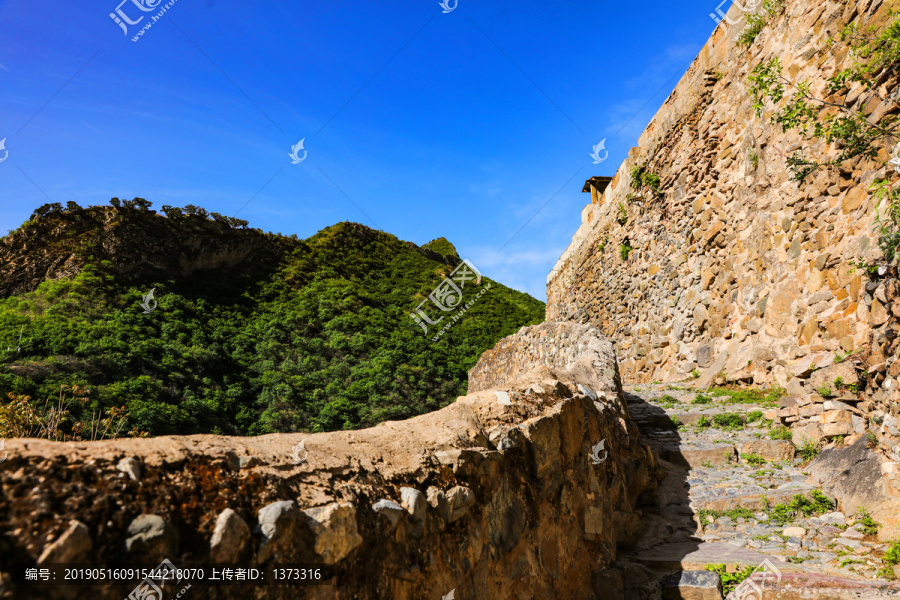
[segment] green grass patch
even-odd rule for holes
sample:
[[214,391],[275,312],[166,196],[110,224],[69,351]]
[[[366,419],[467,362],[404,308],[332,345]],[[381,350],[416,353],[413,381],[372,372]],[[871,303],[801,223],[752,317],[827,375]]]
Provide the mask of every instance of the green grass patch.
[[722,413],[720,414],[713,415],[713,424],[718,428],[728,430],[728,429],[735,430],[739,430],[745,426],[740,414],[736,413]]
[[723,595],[726,596],[745,580],[754,572],[756,567],[751,565],[739,570],[735,565],[735,573],[729,573],[725,564],[719,564],[707,564],[704,569],[718,574],[722,583],[723,589]]
[[858,507],[858,513],[856,522],[858,530],[867,535],[876,535],[878,532],[879,523],[875,522],[867,510],[863,507]]
[[741,458],[747,462],[751,465],[756,466],[761,466],[768,463],[760,454],[748,453],[750,454],[741,454]]
[[866,563],[862,560],[858,559],[845,559],[841,561],[840,566],[842,568],[852,564],[864,564]]
[[769,406],[776,406],[778,402],[786,393],[785,389],[777,386],[772,388],[764,389],[748,388],[750,389],[733,389],[718,387],[712,388],[709,393],[713,397],[725,398],[723,403],[736,403],[759,404]]
[[775,440],[792,440],[792,431],[788,428],[783,426],[779,426],[771,429],[768,433],[769,438]]
[[691,404],[696,405],[708,404],[712,402],[711,398],[702,393],[698,393],[697,395],[691,403]]
[[895,565],[900,564],[900,540],[892,541],[890,548],[886,551],[884,556],[883,561],[890,565]]
[[650,399],[656,404],[658,404],[665,408],[672,408],[677,406],[681,406],[681,402],[680,402],[674,397],[667,394],[662,396]]
[[747,422],[750,423],[755,422],[761,420],[763,416],[763,411],[755,410],[748,413],[747,418]]
[[728,517],[735,521],[739,518],[752,519],[754,514],[754,511],[744,508],[736,508],[723,511],[719,511],[708,509],[703,509],[698,513],[702,524],[705,526],[710,524],[716,519],[722,517]]
[[795,495],[790,502],[779,504],[771,508],[769,512],[771,521],[776,523],[785,524],[793,521],[799,513],[806,517],[830,512],[833,508],[833,503],[823,494],[817,490],[813,490],[809,497],[801,494]]
[[803,457],[807,461],[811,460],[817,456],[820,450],[818,443],[811,440],[806,440],[796,448],[797,453]]

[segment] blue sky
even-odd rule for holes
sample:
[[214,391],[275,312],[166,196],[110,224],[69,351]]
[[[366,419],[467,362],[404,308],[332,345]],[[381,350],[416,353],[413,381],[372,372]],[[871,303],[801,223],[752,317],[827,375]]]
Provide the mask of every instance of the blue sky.
[[[493,1],[459,0],[456,9],[444,15],[438,0],[358,2],[178,0],[135,42],[130,40],[167,2],[158,0],[55,2],[43,0],[0,0],[0,139],[6,138],[7,159],[0,164],[0,232],[18,227],[41,203],[75,201],[83,206],[107,203],[112,196],[148,198],[154,206],[191,204],[249,220],[252,227],[304,237],[339,221],[357,221],[419,244],[445,236],[487,276],[544,300],[547,275],[580,223],[580,209],[591,199],[580,191],[588,176],[611,175],[713,30],[714,0],[671,3]],[[601,165],[591,162],[591,147],[605,137],[610,155]],[[118,7],[134,24],[127,35],[109,16]],[[295,166],[287,153],[303,137],[306,159]]]

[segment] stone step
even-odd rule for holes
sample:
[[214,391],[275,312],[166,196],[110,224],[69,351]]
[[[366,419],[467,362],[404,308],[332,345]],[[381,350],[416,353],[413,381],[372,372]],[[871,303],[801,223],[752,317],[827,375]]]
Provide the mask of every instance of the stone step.
[[647,430],[659,429],[664,430],[672,429],[674,422],[670,416],[661,412],[656,412],[652,413],[646,413],[638,415],[631,414],[633,421],[641,432],[647,432]]
[[700,571],[682,571],[670,574],[661,579],[661,583],[663,600],[722,600],[722,585],[719,575],[709,571],[704,570]]
[[[852,600],[891,598],[900,598],[900,583],[867,580],[860,577],[842,576],[819,572],[811,568],[786,562],[777,557],[719,542],[682,542],[662,545],[622,557],[658,572],[671,572],[662,578],[663,598],[682,598],[715,599],[713,579],[699,574],[710,564],[725,564],[730,573],[751,566],[759,570],[728,596],[728,600],[770,598],[781,600]],[[684,595],[690,592],[698,595]]]
[[802,488],[792,488],[781,490],[768,490],[763,493],[756,491],[745,494],[738,494],[707,497],[695,497],[691,499],[691,506],[695,511],[706,510],[724,511],[739,508],[743,508],[751,510],[761,510],[765,508],[767,500],[770,506],[788,502],[796,495],[805,493],[814,488],[808,487]]
[[679,542],[660,545],[649,549],[626,555],[628,559],[642,564],[657,571],[693,571],[704,570],[707,564],[716,564],[737,565],[740,569],[749,565],[757,566],[767,559],[782,572],[807,572],[802,566],[783,561],[779,558],[723,542]]
[[722,444],[701,444],[697,445],[677,444],[669,444],[658,448],[659,457],[674,464],[691,467],[701,467],[705,463],[715,465],[725,464],[736,460],[737,456],[736,447],[732,445]]
[[795,447],[790,441],[779,440],[753,439],[739,443],[739,452],[742,454],[756,454],[761,456],[768,461],[792,461],[795,455]]
[[870,600],[896,598],[900,597],[900,584],[857,579],[814,572],[782,572],[780,577],[770,572],[766,573],[759,572],[753,575],[728,595],[727,600],[736,600],[750,598],[776,598],[780,600],[807,600],[811,599],[830,600]]

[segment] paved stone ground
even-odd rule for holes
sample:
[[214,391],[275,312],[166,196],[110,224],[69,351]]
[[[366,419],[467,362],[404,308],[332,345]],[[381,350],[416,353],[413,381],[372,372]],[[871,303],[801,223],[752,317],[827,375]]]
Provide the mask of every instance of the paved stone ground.
[[[776,405],[760,403],[729,403],[729,397],[710,397],[709,404],[693,404],[698,392],[682,384],[647,384],[625,387],[630,412],[641,431],[642,438],[656,450],[667,475],[660,488],[662,514],[650,518],[658,520],[638,546],[646,549],[637,558],[651,569],[666,567],[704,569],[703,562],[749,564],[769,557],[784,572],[792,572],[794,577],[828,579],[833,585],[853,587],[855,581],[887,584],[887,579],[877,574],[884,567],[881,558],[890,546],[861,531],[860,516],[828,510],[808,515],[793,515],[788,522],[777,522],[772,506],[791,501],[797,493],[810,497],[816,488],[804,472],[805,458],[796,455],[791,441],[771,439],[765,413]],[[729,429],[715,424],[715,414],[721,422],[725,413],[736,413],[744,424]],[[859,597],[900,597],[900,587],[884,596],[880,585]],[[742,515],[720,516],[703,511],[725,512],[743,508]]]

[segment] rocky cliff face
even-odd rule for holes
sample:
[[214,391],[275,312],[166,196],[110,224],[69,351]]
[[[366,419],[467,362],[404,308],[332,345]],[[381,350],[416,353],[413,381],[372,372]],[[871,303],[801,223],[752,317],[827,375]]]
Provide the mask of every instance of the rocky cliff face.
[[[883,166],[894,143],[888,140],[875,157],[859,157],[818,172],[802,183],[793,179],[787,160],[799,147],[820,161],[834,160],[841,149],[771,123],[772,106],[757,118],[747,77],[760,62],[778,57],[789,80],[810,82],[812,94],[825,98],[826,79],[857,59],[845,44],[828,45],[849,22],[864,28],[884,26],[897,1],[811,2],[788,0],[748,47],[735,44],[734,35],[743,28],[723,21],[657,114],[598,202],[583,209],[581,227],[548,278],[548,319],[592,323],[616,342],[623,378],[628,382],[670,381],[696,378],[700,386],[726,382],[787,385],[790,395],[777,416],[816,441],[848,437],[849,444],[870,433],[882,454],[882,468],[894,502],[900,501],[899,360],[898,287],[890,270],[869,274],[852,263],[878,260],[875,201],[868,188],[887,173]],[[875,124],[898,111],[898,80],[895,68],[882,74],[874,90],[855,83],[846,96],[847,103]],[[660,176],[659,194],[632,188],[630,172],[635,165]],[[742,16],[737,5],[728,14],[731,22]]]
[[[53,568],[60,563],[83,562],[112,567],[154,566],[166,558],[179,569],[203,562],[255,568],[294,562],[322,569],[322,583],[312,586],[253,586],[255,598],[441,598],[455,589],[458,598],[595,598],[622,587],[622,574],[613,568],[618,546],[628,544],[639,527],[642,507],[652,501],[657,480],[656,461],[647,447],[640,444],[624,403],[611,344],[587,326],[548,324],[528,329],[500,344],[514,366],[441,411],[402,422],[389,422],[368,430],[309,435],[281,434],[250,438],[211,436],[166,437],[86,443],[7,440],[7,459],[0,464],[0,565],[4,598],[124,598],[139,583],[131,578],[118,585],[52,586],[22,581],[26,568]],[[239,587],[201,588],[194,580],[191,598],[244,598],[251,592]],[[600,378],[583,376],[584,365],[607,365]],[[541,338],[544,357],[531,354],[533,339]],[[480,364],[474,370],[486,373],[493,367]]]

